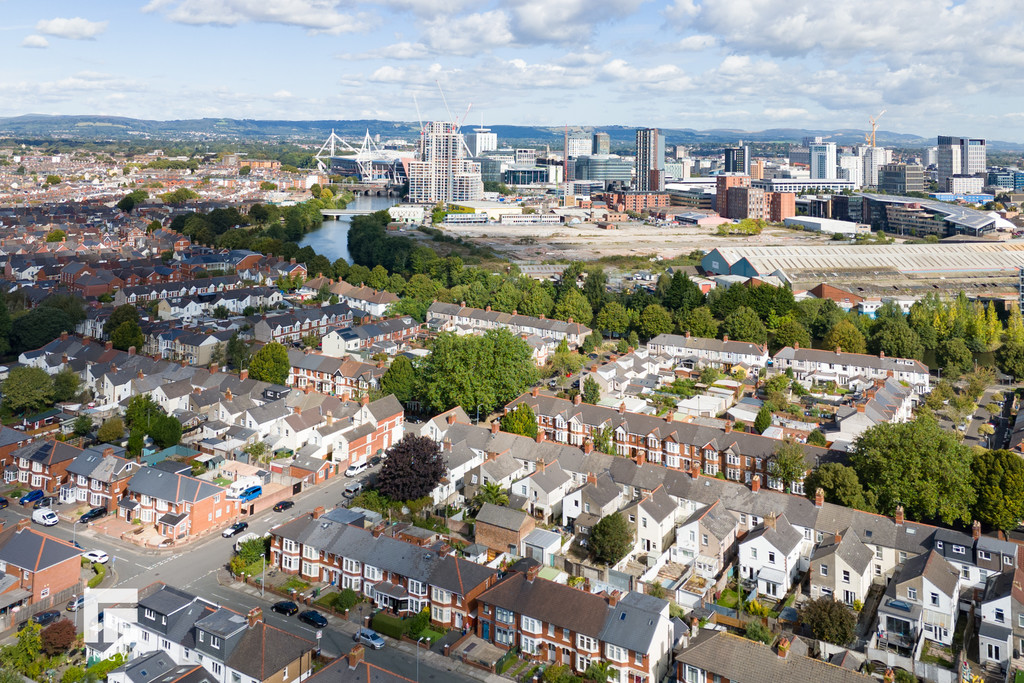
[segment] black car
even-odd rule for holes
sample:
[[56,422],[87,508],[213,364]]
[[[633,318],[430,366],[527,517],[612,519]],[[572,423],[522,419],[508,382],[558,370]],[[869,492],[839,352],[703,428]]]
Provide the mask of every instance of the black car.
[[32,621],[44,627],[55,621],[61,617],[61,612],[54,610],[49,610],[33,615],[32,617]]
[[380,464],[382,460],[381,456],[375,454],[369,461],[369,466],[374,467]]
[[58,502],[57,498],[52,496],[46,496],[41,498],[34,503],[33,508],[35,510],[51,507]]
[[279,502],[273,506],[273,511],[277,512],[281,512],[290,509],[294,506],[294,502],[289,500]]
[[289,616],[293,615],[298,612],[298,607],[295,602],[289,601],[281,601],[276,603],[271,607],[272,611]]
[[107,508],[101,507],[91,509],[85,513],[82,514],[79,520],[80,523],[87,523],[104,517],[108,514]]
[[225,538],[228,538],[240,533],[249,527],[248,522],[236,522],[228,528],[223,531],[221,535]]
[[298,619],[301,621],[317,628],[323,628],[329,625],[326,618],[316,610],[308,610],[298,614]]
[[9,504],[9,500],[3,497],[0,497],[0,509],[8,508]]

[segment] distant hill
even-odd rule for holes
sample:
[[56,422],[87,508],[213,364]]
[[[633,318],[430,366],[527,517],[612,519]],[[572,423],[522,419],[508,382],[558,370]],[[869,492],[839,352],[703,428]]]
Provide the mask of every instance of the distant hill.
[[[344,137],[360,137],[367,131],[384,139],[397,138],[414,139],[418,133],[418,124],[413,122],[370,120],[315,120],[303,121],[212,118],[161,121],[109,116],[57,116],[30,114],[0,119],[0,135],[23,138],[40,137],[96,140],[155,139],[233,139],[313,141],[326,138],[331,130]],[[806,136],[820,136],[841,145],[863,144],[865,131],[852,129],[820,130],[782,128],[753,131],[722,129],[705,130],[661,128],[670,144],[733,144],[738,141],[798,143]],[[490,125],[501,140],[549,144],[554,149],[560,149],[563,138],[563,128],[557,126],[547,127],[504,125]],[[881,130],[876,135],[878,144],[908,148],[934,146],[935,138]],[[634,142],[636,128],[625,126],[601,126],[593,128],[609,134],[613,142],[623,145]],[[995,151],[1024,150],[1024,143],[988,140],[988,147]]]

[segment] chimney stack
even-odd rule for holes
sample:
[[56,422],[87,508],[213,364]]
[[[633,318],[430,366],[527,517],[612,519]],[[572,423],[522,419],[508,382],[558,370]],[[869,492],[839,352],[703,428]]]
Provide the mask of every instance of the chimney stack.
[[219,364],[217,363],[211,363],[209,367],[210,374],[214,374],[218,372],[219,368]]
[[61,341],[65,341],[68,339],[68,335],[67,331],[62,331],[60,337]]
[[761,478],[759,474],[755,474],[752,478],[751,483],[751,492],[756,493],[760,490],[761,484]]
[[454,412],[451,412],[447,417],[447,422],[450,426],[451,425],[455,424],[456,420],[456,416]]
[[584,453],[588,454],[592,453],[594,449],[594,445],[592,439],[588,438],[584,441],[583,449]]
[[325,506],[317,506],[312,512],[312,517],[314,520],[319,518],[325,514]]
[[370,401],[369,396],[368,394],[364,394],[362,397],[361,402],[363,406],[368,405]]
[[597,477],[596,473],[592,472],[588,472],[587,476],[587,480],[588,484],[597,485]]
[[626,411],[626,406],[624,402],[621,402],[618,410],[620,414],[624,414]]
[[232,392],[230,388],[227,388],[225,392],[225,401],[228,402],[232,402],[233,400],[233,396]]
[[128,355],[133,357],[136,353],[136,347],[134,346],[130,346],[128,350]]
[[610,607],[614,607],[617,605],[619,598],[618,591],[612,590],[607,593],[607,602]]
[[137,373],[137,378],[140,380],[144,379],[144,374],[140,369]]
[[30,526],[31,522],[28,518],[24,518],[18,520],[16,527],[18,531],[26,529]]
[[799,342],[794,342],[793,346],[794,350],[800,350],[800,346]]
[[770,512],[764,520],[764,527],[767,529],[775,529],[777,519],[774,512]]
[[980,539],[981,535],[981,526],[980,521],[974,519],[972,526],[972,538],[976,541]]
[[353,648],[346,656],[349,669],[354,669],[363,661],[365,649],[363,645],[357,643]]
[[823,488],[818,487],[815,492],[815,496],[814,503],[815,507],[820,508],[824,505],[824,497],[825,497]]
[[779,641],[777,648],[778,656],[783,659],[787,658],[788,653],[790,648],[790,641],[787,637],[782,637]]
[[241,380],[247,380],[249,374],[248,369],[242,369],[239,374],[240,381]]
[[573,397],[573,401],[574,405],[580,405],[582,402],[582,394],[578,393]]
[[888,668],[885,672],[883,678],[883,683],[895,683],[895,673],[892,668]]
[[104,457],[113,457],[114,455],[114,451],[113,447],[108,447],[104,448],[103,453],[102,453]]
[[261,607],[254,607],[247,614],[248,627],[251,628],[255,626],[263,621],[263,613]]
[[905,514],[903,505],[898,505],[895,512],[895,521],[896,525],[901,526],[905,523]]
[[112,341],[108,341],[106,342],[105,343],[105,350],[110,351],[108,350],[112,350],[113,346],[112,345]]
[[500,430],[500,425],[499,421],[495,420],[491,424],[490,428],[491,434],[498,434]]
[[526,576],[527,580],[532,583],[537,577],[539,573],[540,567],[540,563],[531,564],[531,566],[527,569]]
[[536,439],[536,443],[543,443],[546,438],[545,431],[543,428],[539,428],[537,432]]
[[293,413],[297,415],[301,415],[301,406],[297,405],[293,407]]
[[699,461],[695,459],[692,463],[690,473],[693,479],[697,479],[700,475],[700,471],[701,469]]
[[540,390],[538,386],[534,386],[531,391],[531,396],[534,397],[538,397],[539,395],[539,390]]
[[728,342],[729,340],[729,335],[725,334],[727,335],[723,335],[723,342]]
[[674,410],[671,409],[670,408],[666,414],[665,419],[666,422],[670,423],[674,421]]

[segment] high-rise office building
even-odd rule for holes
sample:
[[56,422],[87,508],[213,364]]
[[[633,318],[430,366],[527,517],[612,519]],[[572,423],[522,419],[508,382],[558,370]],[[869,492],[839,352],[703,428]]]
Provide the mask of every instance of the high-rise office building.
[[520,165],[535,165],[537,158],[537,150],[529,148],[519,148],[515,150],[515,164]]
[[497,135],[485,127],[471,129],[473,131],[465,135],[466,144],[469,149],[470,155],[475,157],[480,156],[485,152],[497,149]]
[[574,158],[591,154],[593,146],[593,140],[591,134],[584,131],[574,131],[569,134],[566,143],[566,153],[569,158]]
[[455,123],[444,121],[426,123],[420,140],[419,159],[409,163],[409,200],[414,203],[431,203],[477,200],[483,197],[483,186],[480,165],[465,158],[463,137]]
[[610,135],[602,132],[598,132],[593,134],[592,151],[593,155],[606,155],[610,154]]
[[827,180],[831,180],[836,179],[837,172],[836,153],[836,144],[832,142],[813,142],[808,146],[810,158],[810,179]]
[[724,151],[724,169],[726,173],[738,173],[746,175],[750,175],[750,159],[749,146],[742,145],[737,147],[727,147]]
[[877,187],[880,167],[886,163],[886,149],[879,147],[861,147],[862,155],[862,162],[863,168],[862,185],[869,187]]
[[948,178],[958,175],[973,175],[985,172],[986,168],[986,141],[982,139],[975,139],[950,136],[938,136],[937,159],[937,178],[940,187],[945,187]]
[[765,219],[767,215],[767,203],[766,194],[763,189],[746,186],[736,186],[728,188],[727,195],[727,212],[729,218],[740,219],[747,218],[761,220]]
[[716,210],[722,218],[735,218],[730,214],[729,207],[729,190],[738,187],[749,187],[751,183],[750,177],[746,175],[734,174],[716,175]]
[[636,134],[636,140],[637,152],[635,162],[635,185],[637,190],[660,192],[664,191],[665,142],[658,129],[637,129]]
[[576,158],[573,164],[576,180],[600,181],[604,183],[615,182],[629,183],[632,173],[632,165],[628,160],[615,155],[585,155]]
[[920,165],[904,164],[883,164],[879,170],[879,176],[878,189],[888,193],[902,195],[908,192],[924,192],[924,178],[923,169]]
[[937,147],[930,147],[922,151],[922,163],[926,168],[930,166],[937,166],[938,160],[938,151]]
[[863,166],[863,158],[856,154],[844,154],[839,156],[837,175],[838,179],[854,181],[856,190],[862,186],[864,177]]

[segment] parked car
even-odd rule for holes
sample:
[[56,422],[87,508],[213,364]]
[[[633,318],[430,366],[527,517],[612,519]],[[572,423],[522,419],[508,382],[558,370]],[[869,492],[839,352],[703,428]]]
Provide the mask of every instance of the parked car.
[[294,507],[294,502],[289,500],[279,502],[273,506],[273,511],[278,512],[285,511]]
[[49,508],[58,502],[57,498],[52,496],[44,496],[36,501],[33,506],[33,509],[38,509]]
[[84,605],[85,600],[84,596],[75,596],[70,599],[66,606],[66,610],[71,612],[75,612],[81,609]]
[[354,477],[360,475],[368,469],[368,463],[364,461],[359,463],[353,463],[346,469],[345,474],[346,477]]
[[86,523],[105,517],[108,513],[107,509],[103,507],[97,507],[91,509],[85,513],[82,514],[79,520],[80,523]]
[[60,618],[61,614],[59,611],[53,610],[49,610],[32,615],[32,621],[44,627]]
[[272,611],[289,616],[293,615],[298,612],[298,607],[295,602],[289,601],[280,601],[271,606]]
[[51,509],[45,508],[43,509],[35,510],[32,514],[32,521],[45,526],[53,526],[59,524],[59,518]]
[[348,484],[343,491],[343,496],[347,498],[351,499],[355,497],[362,491],[363,487],[362,482],[353,482]]
[[382,457],[378,455],[374,455],[369,461],[369,466],[374,467],[378,465],[382,462]]
[[237,522],[221,532],[224,538],[229,538],[245,530],[249,526],[247,522]]
[[8,508],[9,504],[9,503],[8,499],[4,497],[0,497],[0,509]]
[[37,489],[30,492],[26,494],[19,499],[19,503],[23,505],[30,503],[33,503],[45,496],[45,492],[41,489]]
[[82,556],[91,562],[103,564],[108,563],[109,557],[105,552],[98,550],[92,550],[82,554]]
[[380,649],[385,646],[385,642],[382,636],[374,630],[361,627],[353,637],[354,640],[367,647],[374,649]]
[[329,625],[326,618],[316,610],[308,610],[298,614],[298,619],[301,621],[317,628],[323,628]]

